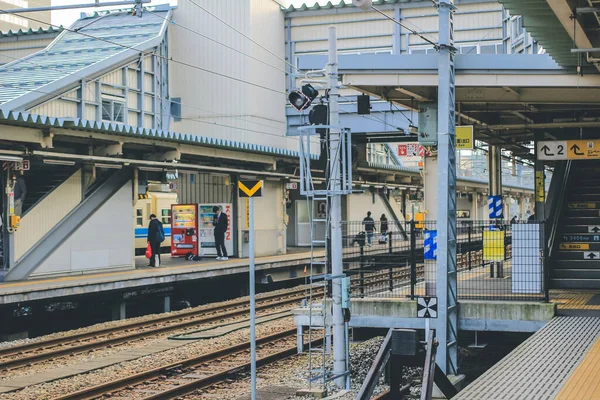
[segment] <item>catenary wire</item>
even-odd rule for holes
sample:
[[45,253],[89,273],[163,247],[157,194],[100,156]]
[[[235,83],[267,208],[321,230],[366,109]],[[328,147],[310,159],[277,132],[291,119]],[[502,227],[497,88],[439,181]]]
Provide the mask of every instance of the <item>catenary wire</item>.
[[[286,92],[271,88],[258,84],[247,81],[243,79],[234,77],[218,72],[207,69],[182,61],[173,59],[172,57],[166,57],[161,55],[155,54],[155,56],[187,67],[205,72],[252,86],[284,95],[288,95]],[[138,52],[142,54],[154,54],[151,52],[137,49],[133,46],[129,46],[106,39],[94,36],[87,33],[68,28],[62,27],[63,30],[97,40],[110,44]],[[28,16],[17,13],[12,14],[43,24],[57,28],[59,28],[59,26]],[[3,13],[7,11],[4,9],[0,9]]]

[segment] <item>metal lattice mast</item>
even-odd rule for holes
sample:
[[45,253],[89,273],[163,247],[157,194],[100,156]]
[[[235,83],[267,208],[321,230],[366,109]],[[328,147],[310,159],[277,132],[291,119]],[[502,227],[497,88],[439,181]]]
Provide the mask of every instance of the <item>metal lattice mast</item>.
[[438,87],[438,204],[438,248],[436,286],[436,290],[439,306],[439,325],[436,334],[440,343],[440,350],[437,357],[440,368],[447,374],[457,374],[457,334],[458,328],[456,254],[456,166],[455,143],[455,102],[454,29],[453,24],[454,0],[438,0],[439,24]]

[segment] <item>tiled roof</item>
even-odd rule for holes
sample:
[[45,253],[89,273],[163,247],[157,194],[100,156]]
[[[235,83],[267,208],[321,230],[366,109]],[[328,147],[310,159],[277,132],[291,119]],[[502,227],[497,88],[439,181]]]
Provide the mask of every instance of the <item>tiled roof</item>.
[[[147,12],[142,13],[142,18],[132,15],[130,11],[95,13],[76,22],[67,30],[63,31],[46,49],[0,67],[0,103],[4,110],[23,109],[27,106],[80,80],[103,70],[112,65],[126,61],[140,52],[151,49],[160,43],[166,26],[165,19],[171,14],[169,5],[154,8],[153,13]],[[135,51],[127,48],[134,47]]]
[[24,30],[20,29],[15,31],[11,30],[0,32],[0,37],[5,37],[22,36],[29,35],[44,34],[59,33],[63,31],[63,27],[61,26],[59,27],[55,27],[41,28],[41,27],[35,30],[33,29]]
[[[43,116],[24,112],[13,112],[0,110],[0,121],[8,124],[21,126],[41,128],[61,128],[126,136],[146,138],[150,141],[155,140],[204,146],[225,148],[259,153],[292,157],[299,157],[298,151],[290,150],[248,143],[196,135],[184,134],[175,132],[142,128],[115,123],[95,121],[75,118],[59,118]],[[315,153],[312,158],[319,158]]]
[[[353,7],[351,0],[343,0],[338,3],[334,4],[330,1],[323,5],[321,5],[316,1],[311,1],[303,3],[301,6],[297,7],[291,5],[286,9],[283,10],[287,12],[300,11],[310,11],[328,9],[340,8]],[[376,6],[380,5],[393,4],[400,3],[424,1],[425,0],[373,0],[372,4]]]

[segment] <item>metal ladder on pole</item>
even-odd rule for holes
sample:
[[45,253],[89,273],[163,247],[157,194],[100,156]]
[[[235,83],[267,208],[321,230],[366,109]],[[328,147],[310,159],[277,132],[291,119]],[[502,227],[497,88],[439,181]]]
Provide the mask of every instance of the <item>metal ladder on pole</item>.
[[[340,164],[335,168],[341,168],[339,182],[329,179],[325,189],[316,189],[310,169],[310,143],[311,133],[317,126],[299,128],[300,136],[300,193],[306,196],[310,223],[311,245],[310,266],[308,284],[308,297],[306,306],[309,318],[307,351],[308,355],[308,376],[309,388],[314,383],[319,382],[325,390],[327,383],[336,378],[333,374],[333,367],[327,364],[326,355],[331,353],[331,321],[332,315],[330,311],[331,303],[328,299],[329,282],[345,277],[331,275],[328,270],[329,260],[327,248],[330,237],[330,212],[332,196],[351,193],[352,187],[351,152],[350,129],[343,129],[338,143]],[[324,235],[320,236],[316,224],[324,224],[325,228]],[[317,339],[318,331],[322,340],[320,345],[313,345],[313,340]],[[315,253],[324,246],[326,250],[324,257]],[[347,362],[346,374],[349,374],[349,366]],[[321,125],[317,128],[329,128]],[[318,291],[322,288],[322,296]],[[317,272],[317,267],[321,272]]]

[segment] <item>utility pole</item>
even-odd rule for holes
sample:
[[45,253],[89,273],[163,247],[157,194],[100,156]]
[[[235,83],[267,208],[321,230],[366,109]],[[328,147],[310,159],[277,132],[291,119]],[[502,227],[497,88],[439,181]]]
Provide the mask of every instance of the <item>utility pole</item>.
[[437,187],[438,245],[436,291],[439,307],[438,324],[436,335],[440,343],[437,354],[437,363],[445,374],[456,374],[457,368],[457,347],[458,319],[457,296],[456,245],[456,161],[455,138],[455,100],[454,31],[453,22],[454,0],[438,0],[439,24],[438,85],[438,178]]
[[333,323],[333,341],[334,363],[333,370],[334,382],[339,389],[345,387],[346,377],[346,332],[342,308],[342,283],[339,277],[343,274],[341,203],[341,152],[344,150],[340,148],[341,141],[339,124],[338,63],[336,26],[329,26],[329,45],[327,71],[329,83],[329,110],[330,122],[329,143],[330,149],[329,172],[330,186],[332,191],[331,204],[331,257],[332,275],[337,278],[332,279]]

